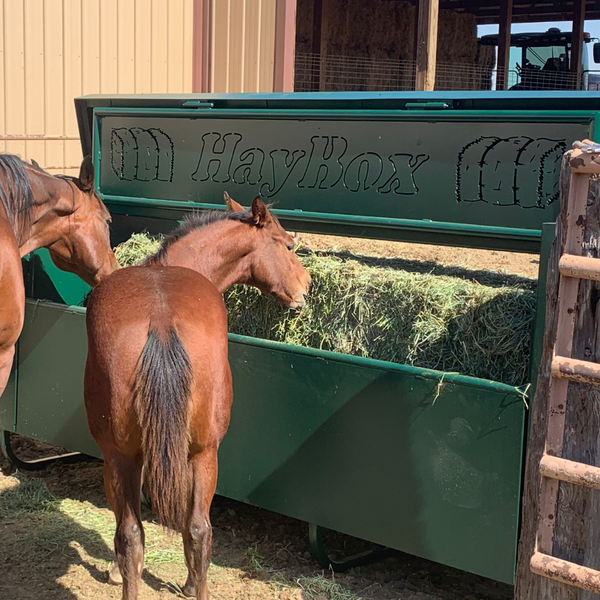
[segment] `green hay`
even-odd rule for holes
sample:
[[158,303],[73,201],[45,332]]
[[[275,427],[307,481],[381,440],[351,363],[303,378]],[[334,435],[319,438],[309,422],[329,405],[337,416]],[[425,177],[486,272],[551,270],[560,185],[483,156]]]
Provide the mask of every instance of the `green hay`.
[[313,286],[306,306],[300,312],[290,311],[252,287],[234,286],[224,295],[229,314],[229,332],[280,342],[478,377],[518,386],[527,383],[530,348],[530,337],[536,302],[535,291],[529,281],[521,286],[492,287],[457,277],[410,272],[398,269],[367,266],[353,259],[345,259],[329,254],[312,252],[299,258],[312,277]]
[[18,477],[19,483],[0,494],[0,517],[13,517],[18,516],[24,513],[44,513],[57,511],[59,508],[59,501],[48,489],[44,479],[32,478],[19,474]]
[[162,241],[162,236],[151,236],[145,232],[137,234],[135,232],[129,239],[119,245],[114,249],[116,258],[122,267],[133,266],[147,256],[156,252],[159,248]]
[[312,577],[302,577],[297,580],[297,583],[303,592],[303,596],[308,600],[359,600],[359,596],[344,588],[332,578],[321,576]]
[[248,569],[250,572],[255,574],[263,572],[265,570],[264,561],[264,557],[260,554],[256,545],[247,548],[245,555],[246,560]]

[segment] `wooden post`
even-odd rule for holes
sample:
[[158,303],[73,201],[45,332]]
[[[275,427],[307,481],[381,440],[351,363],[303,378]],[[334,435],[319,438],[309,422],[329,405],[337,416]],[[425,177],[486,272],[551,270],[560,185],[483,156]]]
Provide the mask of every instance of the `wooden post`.
[[496,90],[506,90],[508,87],[508,71],[510,52],[511,29],[513,5],[513,0],[502,0],[500,4],[499,27],[497,67]]
[[585,6],[586,0],[574,0],[573,5],[574,10],[573,19],[570,69],[572,76],[572,87],[577,90],[581,88],[582,72],[583,32],[584,34]]
[[[557,220],[556,235],[549,261],[546,291],[546,332],[535,397],[531,404],[529,441],[526,464],[516,582],[514,600],[550,599],[555,600],[593,600],[599,596],[532,573],[529,563],[534,552],[539,506],[540,478],[540,460],[545,447],[547,403],[553,351],[557,328],[557,308],[559,275],[558,264],[565,247],[566,233],[565,209],[569,192],[570,151],[563,161],[561,176],[561,212]],[[552,551],[553,556],[596,569],[600,568],[600,494],[588,488],[561,482],[556,516],[554,540]],[[600,388],[572,382],[568,389],[564,442],[562,457],[600,467],[600,446],[598,434],[600,430]],[[600,284],[596,281],[581,280],[579,287],[571,357],[588,361],[600,362]],[[583,256],[598,257],[596,242],[600,235],[600,181],[592,181],[590,185],[589,203],[586,214],[580,217],[585,224]]]
[[312,39],[313,69],[312,87],[314,91],[320,91],[321,73],[322,49],[321,43],[322,41],[323,4],[323,0],[314,0],[313,9],[313,30]]
[[192,92],[210,93],[211,89],[211,71],[212,65],[211,57],[212,17],[211,13],[212,9],[212,0],[194,0],[193,7],[193,35],[192,78]]
[[418,0],[417,15],[417,23],[416,34],[417,38],[416,49],[416,66],[415,89],[418,91],[434,91],[435,82],[438,28],[439,0]]
[[293,92],[294,88],[294,69],[296,34],[296,0],[276,0],[275,29],[273,92]]

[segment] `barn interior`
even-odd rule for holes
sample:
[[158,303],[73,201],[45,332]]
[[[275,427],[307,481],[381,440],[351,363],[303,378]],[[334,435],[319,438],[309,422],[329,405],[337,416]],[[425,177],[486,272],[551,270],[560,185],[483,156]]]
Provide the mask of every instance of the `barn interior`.
[[[510,49],[510,29],[512,23],[527,23],[565,21],[565,27],[560,30],[573,32],[571,66],[572,76],[569,87],[577,89],[581,86],[581,55],[584,44],[584,20],[600,19],[600,4],[591,0],[583,0],[534,3],[515,0],[419,0],[412,2],[397,0],[297,0],[294,91],[434,90],[479,90],[492,89],[492,76],[495,69],[495,89],[507,89],[509,77],[507,65]],[[498,24],[499,31],[496,60],[496,47],[478,44],[477,25]]]

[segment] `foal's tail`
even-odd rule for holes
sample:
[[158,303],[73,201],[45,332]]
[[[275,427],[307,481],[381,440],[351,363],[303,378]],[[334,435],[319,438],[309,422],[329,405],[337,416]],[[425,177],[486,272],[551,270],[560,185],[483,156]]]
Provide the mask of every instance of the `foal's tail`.
[[135,385],[135,407],[141,432],[144,464],[144,480],[159,524],[181,532],[187,516],[188,498],[188,449],[189,445],[188,422],[188,400],[190,393],[192,374],[191,362],[184,346],[174,329],[170,328],[167,333],[162,335],[155,329],[151,329],[141,355]]

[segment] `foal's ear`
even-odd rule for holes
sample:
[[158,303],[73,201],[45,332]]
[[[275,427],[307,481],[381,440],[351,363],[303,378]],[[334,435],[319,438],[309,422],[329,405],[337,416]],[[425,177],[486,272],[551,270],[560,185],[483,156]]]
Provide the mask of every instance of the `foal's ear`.
[[79,176],[79,180],[81,184],[83,191],[88,192],[92,191],[94,187],[94,168],[92,159],[90,155],[87,155],[83,160],[80,170]]
[[266,206],[259,195],[253,201],[251,209],[254,221],[257,226],[262,227],[266,225],[270,222],[271,218],[270,214]]
[[244,211],[244,209],[240,204],[230,197],[228,193],[224,191],[224,198],[228,211],[233,212],[240,212]]
[[34,159],[30,159],[31,164],[38,169],[42,170],[41,169],[41,168],[37,161]]

